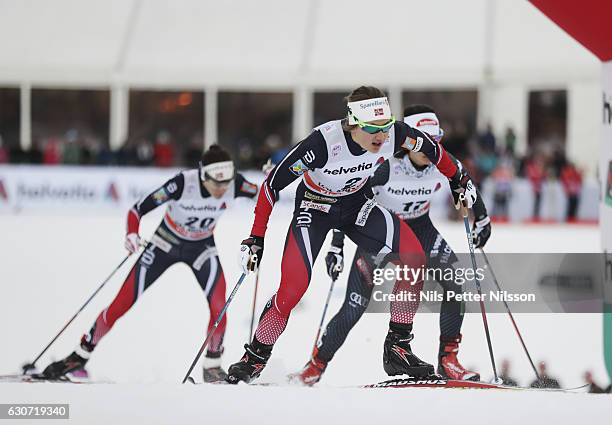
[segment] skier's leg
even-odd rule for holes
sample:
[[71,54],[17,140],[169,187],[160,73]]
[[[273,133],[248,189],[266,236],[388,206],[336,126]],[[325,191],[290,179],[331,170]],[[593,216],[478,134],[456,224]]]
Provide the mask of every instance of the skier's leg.
[[312,385],[319,381],[327,366],[338,349],[342,346],[350,331],[359,320],[367,308],[373,287],[372,281],[373,259],[371,255],[362,251],[358,250],[355,256],[349,275],[345,298],[340,310],[328,323],[322,335],[321,340],[310,359],[297,376],[301,382],[307,385]]
[[174,247],[168,254],[151,243],[149,243],[129,273],[118,293],[108,307],[101,311],[88,333],[84,334],[74,352],[62,360],[52,363],[43,371],[43,375],[52,379],[60,377],[75,370],[82,369],[87,362],[91,354],[99,342],[111,329],[117,320],[125,314],[136,302],[142,294],[170,265],[174,264],[177,260],[172,250],[179,249]]
[[[421,221],[419,225],[412,227],[420,241],[428,257],[428,267],[434,274],[444,291],[443,299],[441,306],[439,322],[440,330],[440,342],[438,356],[438,373],[451,379],[472,380],[480,380],[479,374],[464,367],[459,361],[457,357],[462,336],[461,331],[464,315],[464,303],[454,297],[449,296],[450,291],[455,294],[461,294],[464,287],[449,276],[456,276],[454,265],[458,260],[452,249],[428,218]],[[449,268],[454,272],[448,273]]]
[[394,285],[393,294],[394,298],[391,302],[391,317],[388,334],[384,344],[383,361],[383,366],[388,375],[407,374],[415,376],[425,376],[433,373],[433,366],[419,359],[411,350],[410,342],[413,338],[412,329],[412,323],[420,302],[420,294],[423,284],[425,256],[420,243],[410,228],[402,221],[385,209],[378,206],[372,209],[362,228],[357,224],[345,232],[358,246],[378,256],[378,261],[384,255],[404,271],[410,272],[405,279],[402,272]]
[[297,305],[307,288],[311,277],[312,267],[326,236],[330,229],[330,225],[325,213],[301,208],[295,212],[289,228],[285,243],[281,265],[281,279],[279,288],[266,305],[261,315],[252,343],[245,345],[246,351],[240,362],[233,364],[228,371],[228,381],[234,383],[241,381],[249,381],[259,376],[271,354],[273,346],[286,327],[291,310]]

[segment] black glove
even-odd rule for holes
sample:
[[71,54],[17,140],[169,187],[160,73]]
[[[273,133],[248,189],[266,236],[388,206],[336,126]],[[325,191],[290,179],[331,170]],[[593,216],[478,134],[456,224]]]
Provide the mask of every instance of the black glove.
[[451,191],[456,209],[460,209],[462,201],[464,206],[471,209],[478,197],[476,187],[472,182],[470,177],[462,166],[459,163],[457,173],[449,181]]
[[264,238],[257,236],[250,236],[250,237],[242,241],[239,256],[239,263],[242,270],[245,274],[256,271],[259,266],[263,254],[264,244]]
[[325,258],[326,266],[328,275],[335,281],[343,269],[343,249],[339,247],[332,245],[329,250]]
[[491,233],[491,229],[490,218],[486,215],[482,217],[477,217],[474,223],[473,236],[473,243],[475,249],[484,247],[489,238]]

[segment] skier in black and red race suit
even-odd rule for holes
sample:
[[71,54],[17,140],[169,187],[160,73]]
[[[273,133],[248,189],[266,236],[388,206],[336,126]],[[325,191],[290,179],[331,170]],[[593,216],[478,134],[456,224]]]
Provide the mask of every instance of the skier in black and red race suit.
[[[249,182],[240,174],[236,174],[230,155],[218,145],[213,145],[202,156],[199,168],[182,171],[135,204],[128,213],[125,246],[130,253],[135,253],[141,244],[139,225],[141,217],[163,204],[168,204],[163,220],[128,275],[117,295],[108,307],[102,310],[88,333],[83,335],[80,342],[72,353],[62,360],[50,364],[42,373],[43,378],[58,379],[68,374],[79,377],[83,375],[84,367],[98,344],[111,329],[117,320],[131,308],[164,271],[174,264],[181,262],[187,264],[193,272],[207,299],[210,312],[209,331],[213,325],[225,303],[225,293],[226,283],[214,240],[214,230],[218,220],[234,199],[239,197],[254,198],[257,194],[257,186]],[[203,362],[204,369],[203,374],[205,382],[224,380],[226,373],[221,367],[221,359],[226,322],[225,316],[213,335]]]
[[[255,209],[255,217],[250,237],[244,240],[240,249],[240,263],[245,273],[256,270],[264,251],[264,238],[270,214],[281,190],[300,177],[302,181],[297,189],[294,213],[287,235],[281,265],[281,280],[278,290],[267,303],[262,313],[254,336],[240,361],[230,366],[226,380],[230,383],[248,382],[259,376],[270,356],[274,345],[286,326],[291,311],[299,301],[308,287],[313,266],[328,232],[333,229],[342,230],[358,247],[375,256],[388,257],[401,266],[419,268],[425,264],[425,255],[417,238],[406,224],[375,201],[368,181],[379,166],[402,149],[423,152],[450,181],[457,203],[461,194],[468,208],[472,206],[477,196],[475,188],[468,175],[457,167],[443,148],[428,135],[402,122],[396,122],[391,113],[387,97],[379,88],[362,85],[347,96],[347,118],[328,122],[317,127],[288,153],[263,182]],[[391,302],[391,317],[388,333],[384,344],[383,365],[388,375],[407,374],[424,377],[433,373],[433,366],[421,360],[411,352],[412,323],[418,304],[409,300],[409,296],[402,297],[408,300]],[[396,281],[393,293],[398,294],[419,293],[423,284],[422,280],[412,282]]]
[[[370,180],[377,202],[395,214],[409,226],[418,239],[426,254],[428,270],[445,271],[436,276],[447,277],[456,275],[448,272],[458,260],[452,249],[434,226],[429,216],[431,200],[445,179],[422,152],[401,152],[381,165]],[[291,378],[311,386],[319,381],[330,361],[367,308],[374,288],[373,270],[383,265],[375,264],[375,258],[360,248],[355,255],[349,275],[345,299],[338,313],[331,319],[305,367]],[[461,331],[464,309],[463,302],[447,295],[449,290],[459,295],[463,288],[451,278],[439,281],[445,291],[440,312],[440,338],[437,373],[448,379],[478,381],[480,375],[463,367],[457,357],[462,336]],[[404,122],[432,136],[437,142],[441,142],[444,133],[440,127],[438,117],[432,108],[426,105],[411,105],[404,110]],[[475,220],[473,240],[475,248],[483,247],[489,238],[491,231],[490,220],[482,199],[479,195],[473,206]],[[341,231],[334,231],[332,244],[325,258],[327,273],[335,281],[343,267],[344,259],[343,254],[344,236]],[[461,163],[450,155],[458,168],[462,167]]]

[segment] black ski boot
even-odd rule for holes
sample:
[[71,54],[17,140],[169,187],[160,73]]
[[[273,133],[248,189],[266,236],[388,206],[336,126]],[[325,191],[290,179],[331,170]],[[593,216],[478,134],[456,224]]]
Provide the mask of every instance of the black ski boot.
[[208,351],[203,361],[203,382],[209,383],[225,381],[227,374],[221,366],[221,355],[223,351],[222,349],[221,351],[215,352]]
[[434,367],[418,358],[411,350],[410,343],[414,337],[412,333],[412,324],[404,324],[390,323],[390,328],[384,343],[383,362],[383,367],[386,373],[391,376],[406,374],[416,378],[424,378],[434,374]]
[[229,367],[226,382],[232,384],[236,384],[241,381],[248,383],[259,376],[266,365],[268,360],[271,355],[273,345],[267,345],[259,343],[255,338],[251,344],[244,344],[245,352],[240,361],[234,364]]
[[80,356],[75,352],[73,352],[64,359],[59,361],[54,362],[47,366],[42,373],[38,376],[42,379],[58,380],[63,378],[67,379],[66,375],[71,372],[83,369],[88,360]]
[[78,371],[82,371],[85,373],[84,368],[94,347],[85,340],[84,336],[78,348],[72,353],[62,360],[54,362],[47,366],[42,373],[35,377],[42,379],[58,380],[63,378],[68,380],[67,374]]

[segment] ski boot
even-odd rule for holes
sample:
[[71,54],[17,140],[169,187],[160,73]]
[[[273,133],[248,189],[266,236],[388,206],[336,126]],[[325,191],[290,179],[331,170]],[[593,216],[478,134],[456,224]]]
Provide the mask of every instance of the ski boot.
[[477,372],[471,371],[462,366],[457,358],[457,354],[459,350],[459,344],[462,338],[460,333],[458,336],[454,337],[440,336],[440,346],[438,360],[438,367],[437,372],[445,378],[457,380],[478,381],[480,380],[480,376]]
[[384,343],[383,360],[383,367],[386,373],[391,376],[406,374],[416,378],[424,378],[434,374],[434,367],[418,358],[411,350],[410,343],[414,337],[412,333],[412,324],[407,325],[392,323]]
[[241,381],[248,383],[259,376],[265,367],[270,356],[271,356],[272,346],[259,343],[255,338],[251,344],[245,344],[245,353],[239,362],[235,363],[229,367],[226,382],[232,384],[236,384]]
[[42,379],[58,380],[61,379],[68,379],[68,374],[72,374],[76,379],[87,379],[88,377],[87,371],[84,368],[95,346],[91,344],[83,337],[81,340],[80,345],[72,353],[62,360],[54,362],[47,366],[42,373],[36,376],[37,378]]
[[208,351],[203,361],[203,382],[209,383],[225,381],[227,374],[221,366],[221,357],[223,350],[216,352]]
[[317,357],[318,351],[316,347],[311,358],[303,368],[300,372],[290,375],[289,379],[293,382],[299,382],[304,385],[311,386],[320,381],[323,373],[324,373],[327,366],[327,362],[322,360]]

